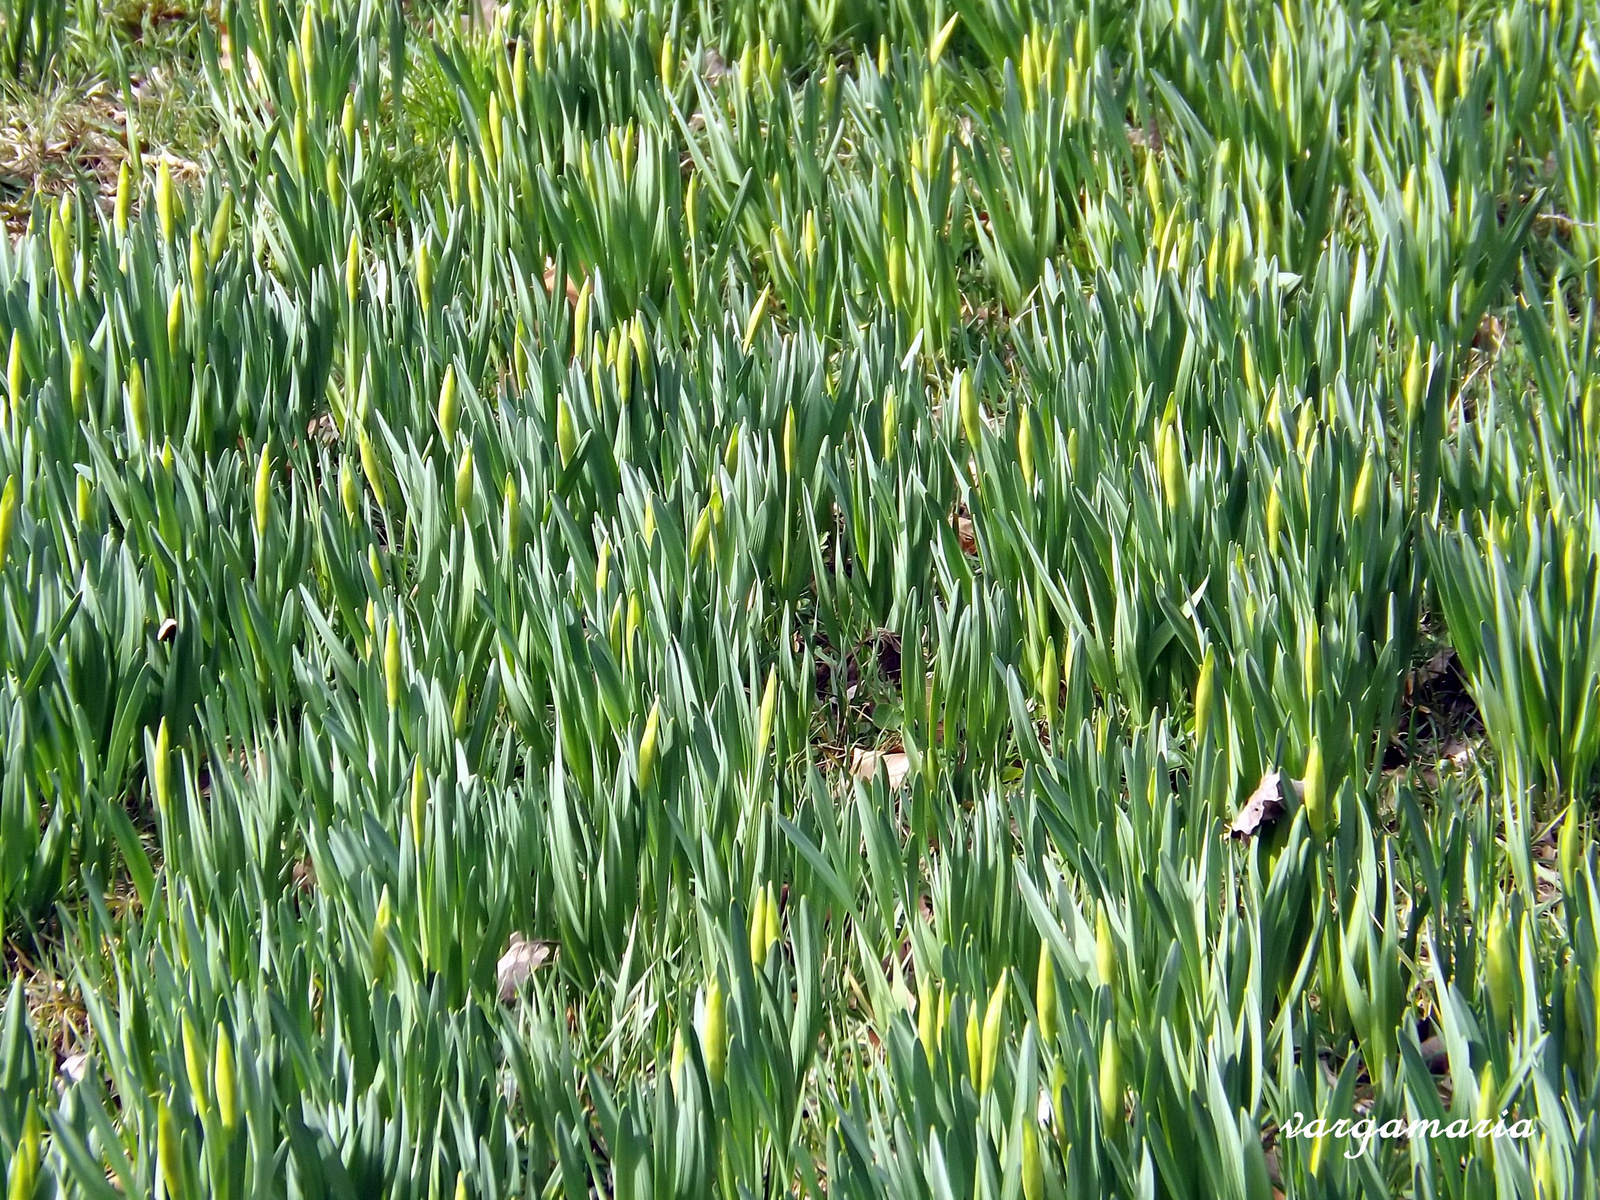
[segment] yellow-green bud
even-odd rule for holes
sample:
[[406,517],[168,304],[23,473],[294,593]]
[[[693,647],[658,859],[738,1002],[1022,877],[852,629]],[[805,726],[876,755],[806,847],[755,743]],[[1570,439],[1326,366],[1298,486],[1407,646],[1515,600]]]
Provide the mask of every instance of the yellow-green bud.
[[775,718],[778,693],[778,680],[775,664],[769,670],[759,708],[756,753],[757,760],[765,759],[771,740]]
[[764,286],[751,311],[745,327],[742,342],[744,350],[748,352],[751,348],[771,299],[771,284]]
[[1022,1129],[1021,1144],[1021,1183],[1024,1200],[1043,1200],[1044,1192],[1043,1172],[1036,1126],[1032,1119],[1025,1117]]
[[359,490],[348,457],[341,461],[339,476],[339,488],[340,500],[348,519],[354,520],[358,510],[360,498]]
[[197,1030],[189,1013],[185,1010],[181,1019],[181,1032],[184,1060],[192,1100],[196,1113],[203,1119],[207,1113],[209,1085],[207,1075],[204,1049],[200,1042]]
[[1059,689],[1061,685],[1057,650],[1053,639],[1046,638],[1039,675],[1038,688],[1043,705],[1047,724],[1054,727]]
[[1113,931],[1104,901],[1097,903],[1096,918],[1096,967],[1102,985],[1115,992],[1118,973],[1118,959]]
[[1003,973],[992,992],[987,1005],[982,1028],[981,1055],[981,1068],[978,1088],[980,1095],[988,1093],[993,1084],[1000,1042],[1004,1024],[1004,1008],[1009,977]]
[[207,255],[210,263],[215,265],[226,248],[234,207],[234,200],[231,190],[224,190],[220,204],[212,224],[207,245]]
[[1056,983],[1052,955],[1047,941],[1042,941],[1037,969],[1035,1002],[1040,1040],[1047,1047],[1054,1039],[1056,1028]]
[[225,1027],[220,1022],[217,1027],[214,1076],[219,1118],[225,1131],[231,1132],[237,1127],[238,1117],[236,1069],[231,1039]]
[[4,567],[8,556],[9,546],[16,524],[19,505],[19,490],[16,475],[7,478],[4,488],[0,492],[0,568]]
[[796,469],[798,457],[798,429],[796,415],[792,405],[787,409],[783,433],[783,453],[786,473],[792,477]]
[[[413,840],[419,847],[423,839],[423,825],[425,814],[426,788],[426,778],[420,756],[414,762],[409,801],[409,814]],[[460,682],[464,685],[464,679]]]
[[20,329],[13,329],[9,347],[7,374],[8,392],[15,420],[20,424],[23,406],[25,383],[21,336]]
[[393,919],[392,904],[387,886],[381,892],[371,936],[371,961],[373,982],[381,982],[386,974],[390,958],[390,936]]
[[381,467],[378,461],[375,449],[365,429],[359,431],[358,440],[359,455],[368,484],[379,507],[385,507],[385,493],[383,484]]
[[660,720],[660,708],[659,699],[655,699],[647,718],[639,746],[638,763],[638,784],[641,792],[648,790],[654,780],[657,760]]
[[1177,432],[1174,423],[1165,422],[1159,438],[1158,446],[1160,478],[1168,509],[1177,509],[1183,499],[1185,483]]
[[520,540],[520,504],[517,485],[513,477],[508,472],[503,489],[502,532],[506,555],[514,554]]
[[155,743],[152,784],[158,811],[164,815],[170,811],[172,796],[172,767],[169,729],[167,719],[163,717],[159,725]]
[[468,692],[466,679],[464,676],[458,681],[457,690],[452,709],[452,728],[457,738],[461,737],[465,734],[468,723]]
[[127,388],[127,400],[130,429],[135,441],[145,444],[149,435],[149,420],[146,393],[142,367],[136,359],[130,366]]
[[1414,339],[1409,361],[1405,374],[1403,387],[1404,411],[1407,421],[1413,424],[1420,418],[1426,381],[1427,363],[1424,356],[1420,339]]
[[558,397],[557,408],[557,443],[561,466],[565,469],[576,450],[577,436],[573,415],[566,397]]
[[255,526],[258,537],[265,538],[270,512],[271,488],[271,462],[268,445],[264,443],[258,459],[254,485],[254,510]]
[[163,240],[170,242],[174,235],[177,220],[175,191],[168,161],[162,157],[158,167],[156,196],[158,220]]
[[1121,1052],[1115,1030],[1111,1022],[1107,1022],[1103,1029],[1099,1066],[1098,1092],[1103,1126],[1109,1135],[1120,1128],[1124,1118],[1124,1085]]
[[1562,821],[1562,828],[1558,840],[1558,866],[1564,896],[1571,896],[1575,890],[1577,864],[1581,856],[1581,815],[1575,803],[1570,803]]
[[708,1074],[714,1087],[720,1086],[724,1078],[727,1050],[727,1037],[725,1003],[720,980],[714,978],[707,989],[701,1040]]
[[968,1005],[966,1023],[964,1034],[969,1068],[975,1089],[981,1089],[981,1049],[982,1035],[976,1002]]
[[1213,703],[1215,671],[1215,647],[1208,645],[1202,663],[1195,696],[1194,728],[1197,742],[1203,742],[1207,735]]
[[1312,833],[1319,840],[1326,840],[1334,831],[1329,808],[1328,785],[1324,768],[1319,738],[1313,736],[1307,755],[1303,783],[1303,801]]
[[1033,419],[1030,411],[1025,407],[1019,411],[1018,445],[1019,464],[1025,484],[1030,490],[1034,487],[1035,473]]
[[415,255],[414,266],[416,283],[420,305],[425,315],[432,310],[433,271],[429,246],[425,240],[418,245]]
[[1352,497],[1352,521],[1360,523],[1372,508],[1376,491],[1376,482],[1374,468],[1374,456],[1369,452],[1363,462]]
[[183,1171],[178,1130],[171,1110],[165,1098],[158,1099],[157,1115],[157,1154],[160,1172],[168,1197],[176,1198],[186,1195],[183,1186]]
[[1485,962],[1487,989],[1489,995],[1491,1011],[1497,1024],[1502,1031],[1509,1029],[1515,996],[1516,954],[1513,936],[1502,904],[1497,902],[1491,916],[1488,929]]
[[765,906],[767,897],[764,889],[758,889],[753,905],[749,922],[749,953],[754,970],[760,971],[764,965],[767,948],[766,935],[767,931]]
[[114,229],[119,240],[127,236],[130,218],[132,198],[132,179],[129,165],[125,159],[119,166],[117,185],[114,204]]
[[982,430],[982,420],[979,402],[969,373],[961,370],[958,374],[957,388],[959,412],[963,430],[967,440],[975,453],[981,446]]
[[660,54],[659,67],[663,89],[668,92],[673,91],[677,61],[677,53],[672,39],[669,34],[663,41]]
[[465,514],[468,510],[474,491],[473,452],[470,444],[464,448],[455,476],[455,487],[454,496],[457,513]]
[[71,350],[69,377],[70,400],[74,414],[80,417],[84,414],[87,394],[87,365],[85,353],[81,345],[74,343]]
[[392,618],[388,623],[385,646],[384,667],[387,705],[391,712],[399,706],[402,686],[402,663],[400,634],[398,620]]
[[918,1034],[925,1056],[930,1064],[935,1060],[937,1049],[937,1000],[931,979],[923,977],[918,982]]

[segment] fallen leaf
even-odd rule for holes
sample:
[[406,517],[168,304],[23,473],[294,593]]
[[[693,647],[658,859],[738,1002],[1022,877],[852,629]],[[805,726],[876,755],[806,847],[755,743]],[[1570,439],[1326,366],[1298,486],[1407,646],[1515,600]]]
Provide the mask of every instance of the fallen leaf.
[[[1247,841],[1271,828],[1287,811],[1283,798],[1280,771],[1273,769],[1266,773],[1229,828],[1228,835],[1232,840]],[[1290,780],[1297,796],[1303,792],[1303,782]]]
[[978,547],[973,523],[970,517],[958,515],[954,521],[954,525],[960,547],[963,553],[974,556],[978,554]]
[[507,951],[499,959],[497,970],[500,998],[502,1002],[509,1002],[514,999],[520,987],[535,970],[551,962],[555,956],[557,945],[554,941],[539,939],[525,939],[520,933],[512,933]]
[[870,781],[878,772],[880,766],[886,771],[890,790],[898,789],[904,781],[910,769],[909,756],[903,752],[888,752],[858,748],[852,750],[851,773],[857,778]]

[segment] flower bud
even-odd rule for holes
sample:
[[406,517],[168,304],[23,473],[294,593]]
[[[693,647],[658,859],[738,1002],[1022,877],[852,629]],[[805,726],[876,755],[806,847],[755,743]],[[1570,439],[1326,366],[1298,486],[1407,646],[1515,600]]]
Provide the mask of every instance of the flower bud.
[[757,760],[765,759],[773,731],[778,693],[778,681],[775,664],[769,670],[759,709],[756,752]]
[[986,1094],[992,1086],[998,1058],[999,1047],[1004,1024],[1004,1006],[1007,992],[1008,976],[1003,973],[992,992],[987,1005],[982,1027],[980,1069],[978,1081],[979,1096]]
[[185,1010],[181,1019],[181,1034],[186,1073],[190,1090],[191,1099],[197,1114],[204,1120],[208,1109],[208,1094],[209,1090],[204,1049],[200,1042],[197,1030],[189,1013]]
[[1325,841],[1334,832],[1329,809],[1328,791],[1319,738],[1313,735],[1307,755],[1303,783],[1303,801],[1312,833],[1319,841]]
[[561,466],[565,468],[570,461],[576,449],[577,435],[573,415],[568,400],[563,396],[558,398],[557,407],[557,443]]
[[402,665],[400,633],[397,619],[391,619],[388,623],[385,642],[384,667],[387,706],[392,713],[398,708],[402,692]]
[[1203,743],[1208,731],[1213,702],[1215,669],[1215,647],[1208,645],[1203,659],[1195,695],[1194,726],[1196,741]]
[[1033,419],[1030,411],[1025,407],[1019,411],[1018,444],[1018,458],[1025,485],[1031,491],[1034,485],[1035,473]]
[[931,979],[924,977],[919,980],[918,989],[918,1036],[926,1058],[930,1065],[934,1062],[937,1056],[937,1015],[938,1003]]
[[1113,1024],[1108,1021],[1103,1030],[1100,1055],[1098,1089],[1103,1127],[1109,1135],[1120,1129],[1125,1116],[1123,1067],[1120,1048]]
[[1056,1029],[1056,983],[1052,957],[1048,942],[1042,939],[1037,970],[1035,1003],[1040,1041],[1047,1046],[1054,1040]]
[[232,1041],[226,1029],[219,1021],[216,1033],[216,1044],[214,1076],[218,1113],[223,1129],[230,1133],[237,1127],[238,1115],[236,1069]]
[[975,453],[981,446],[982,422],[980,406],[969,373],[961,370],[958,374],[957,387],[959,412],[963,430],[968,443]]
[[714,978],[707,989],[701,1040],[708,1074],[714,1087],[719,1087],[724,1079],[727,1051],[727,1036],[725,1002],[720,980]]
[[381,468],[373,445],[366,431],[361,429],[358,436],[359,455],[368,485],[379,507],[385,507],[385,496]]
[[426,777],[421,760],[419,756],[414,762],[409,801],[409,814],[413,840],[419,847],[422,843],[425,814],[426,792]]
[[654,780],[657,762],[660,719],[659,697],[653,703],[647,718],[639,746],[638,761],[638,785],[641,792],[647,791]]
[[1404,411],[1407,422],[1414,424],[1420,419],[1426,382],[1427,365],[1423,353],[1420,338],[1414,338],[1413,345],[1404,378],[1403,391]]
[[1576,868],[1582,853],[1581,840],[1581,815],[1575,803],[1570,803],[1562,821],[1562,828],[1558,840],[1558,867],[1564,896],[1573,896],[1576,888]]
[[129,226],[133,186],[129,163],[125,159],[119,166],[113,213],[114,229],[119,240],[126,238]]
[[968,1005],[964,1036],[969,1068],[975,1089],[979,1087],[981,1080],[981,1030],[976,1003]]
[[1171,422],[1165,422],[1158,440],[1159,471],[1161,483],[1169,510],[1176,510],[1182,501],[1185,490],[1185,481],[1176,426]]
[[163,240],[169,242],[173,239],[176,225],[176,200],[173,181],[167,159],[163,157],[158,166],[156,198],[158,221]]
[[771,284],[764,286],[751,311],[743,333],[742,345],[746,353],[750,350],[770,303],[771,295]]
[[1358,476],[1352,498],[1352,521],[1359,524],[1371,510],[1376,490],[1376,485],[1373,461],[1373,455],[1369,452],[1365,458]]
[[9,546],[16,524],[19,503],[18,484],[16,476],[12,475],[7,478],[4,488],[0,492],[0,568],[4,567],[8,556]]
[[1104,901],[1097,903],[1096,920],[1096,967],[1102,985],[1115,992],[1117,986],[1118,962],[1114,936]]
[[172,1112],[165,1098],[160,1098],[157,1103],[157,1155],[160,1174],[165,1186],[167,1196],[174,1198],[187,1195],[183,1187],[183,1169],[181,1159],[181,1145],[177,1128]]
[[433,271],[428,241],[424,240],[418,244],[415,254],[414,266],[416,283],[420,305],[425,315],[432,311]]
[[473,454],[472,447],[469,443],[463,451],[455,476],[454,500],[457,514],[466,514],[473,498],[475,477],[473,470]]
[[674,87],[677,63],[677,52],[672,39],[669,34],[663,41],[660,54],[659,65],[659,71],[664,91],[671,92]]
[[271,485],[271,462],[268,445],[264,443],[259,456],[254,484],[254,514],[255,526],[258,537],[262,538],[266,536],[267,526],[270,515]]
[[212,266],[218,261],[226,248],[234,209],[234,200],[232,190],[224,190],[209,233],[206,250],[208,261]]
[[162,716],[155,741],[154,758],[152,766],[152,784],[158,811],[164,816],[170,811],[172,798],[172,781],[170,737],[167,719]]
[[1025,1118],[1022,1128],[1021,1143],[1021,1186],[1024,1200],[1043,1200],[1044,1192],[1043,1172],[1036,1125],[1031,1118]]
[[370,939],[372,976],[375,983],[382,981],[386,974],[390,959],[390,937],[393,920],[392,904],[387,886],[381,892]]
[[503,487],[502,535],[505,553],[509,556],[515,553],[520,541],[520,504],[517,485],[513,477],[508,472]]
[[1047,726],[1054,726],[1061,679],[1056,645],[1053,639],[1046,637],[1038,681],[1038,688],[1044,709]]
[[1485,964],[1487,989],[1492,1013],[1497,1024],[1502,1031],[1509,1030],[1514,1000],[1517,966],[1514,939],[1502,904],[1497,902],[1491,914],[1488,928]]
[[342,506],[349,520],[355,520],[359,506],[360,495],[353,471],[347,456],[341,462],[339,474],[339,493]]
[[758,889],[749,918],[749,952],[752,964],[756,971],[760,971],[764,964],[767,950],[766,893],[764,889]]

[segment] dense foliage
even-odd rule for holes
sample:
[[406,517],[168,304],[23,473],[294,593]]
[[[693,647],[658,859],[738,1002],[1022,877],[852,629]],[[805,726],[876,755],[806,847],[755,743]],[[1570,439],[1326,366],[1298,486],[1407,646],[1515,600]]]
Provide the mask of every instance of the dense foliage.
[[[1418,20],[1316,0],[762,2],[429,4],[379,0],[231,0],[190,20],[207,102],[198,172],[129,133],[116,187],[33,194],[28,231],[0,252],[0,353],[8,353],[0,441],[0,909],[8,984],[0,1025],[0,1168],[11,1196],[1165,1197],[1594,1195],[1600,1170],[1600,894],[1591,816],[1600,734],[1600,13],[1568,0]],[[3,0],[3,72],[24,88],[90,43],[132,70],[91,6]],[[1293,1116],[1534,1123],[1534,1137],[1289,1138]]]

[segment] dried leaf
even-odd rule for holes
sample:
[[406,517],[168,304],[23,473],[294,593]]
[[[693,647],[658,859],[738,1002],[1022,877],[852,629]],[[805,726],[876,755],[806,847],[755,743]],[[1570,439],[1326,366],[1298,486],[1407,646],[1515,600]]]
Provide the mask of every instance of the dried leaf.
[[856,747],[851,753],[851,774],[864,781],[873,779],[881,766],[886,772],[891,790],[898,789],[903,783],[910,769],[909,756],[903,752],[887,752]]
[[509,1002],[514,999],[520,987],[535,970],[551,962],[555,957],[557,945],[554,941],[539,939],[525,939],[520,933],[512,933],[508,948],[499,960],[497,968],[500,998],[502,1002]]
[[[1280,772],[1274,769],[1267,772],[1242,808],[1230,827],[1228,835],[1233,840],[1246,841],[1269,830],[1288,811],[1283,798]],[[1303,791],[1303,784],[1297,780],[1290,780],[1297,795]]]

